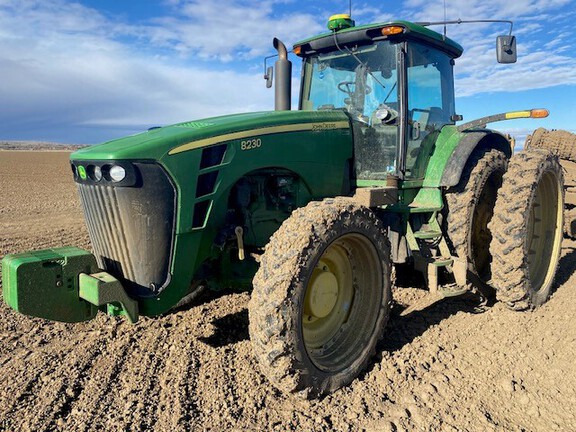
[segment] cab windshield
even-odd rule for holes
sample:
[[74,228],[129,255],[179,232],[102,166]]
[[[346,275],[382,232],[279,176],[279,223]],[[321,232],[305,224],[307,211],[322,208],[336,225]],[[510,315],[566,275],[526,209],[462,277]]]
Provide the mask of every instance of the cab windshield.
[[344,48],[332,52],[309,57],[304,62],[304,79],[301,103],[301,109],[306,110],[341,109],[347,110],[352,116],[369,122],[371,117],[378,109],[383,104],[397,110],[398,97],[397,93],[396,47],[385,40],[369,46],[355,49]]

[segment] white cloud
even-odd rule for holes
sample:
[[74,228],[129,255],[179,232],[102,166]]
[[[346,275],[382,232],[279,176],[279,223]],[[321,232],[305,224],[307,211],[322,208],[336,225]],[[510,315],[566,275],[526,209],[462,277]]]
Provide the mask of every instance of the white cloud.
[[576,85],[576,58],[561,53],[566,50],[561,47],[555,47],[555,51],[542,49],[542,43],[518,43],[519,58],[517,63],[512,65],[499,65],[495,63],[495,56],[493,46],[476,45],[469,48],[467,53],[458,63],[457,95],[466,96],[483,92],[508,92],[542,88],[560,85]]
[[105,54],[87,51],[86,57],[65,58],[56,54],[47,62],[40,62],[32,66],[16,62],[0,62],[3,72],[2,107],[0,113],[3,119],[18,123],[23,118],[40,120],[44,117],[63,120],[73,125],[121,126],[139,128],[235,112],[260,110],[272,106],[272,92],[267,92],[260,74],[245,74],[227,70],[216,71],[200,67],[184,67],[152,62],[147,59],[130,57],[126,58],[121,51]]
[[[230,68],[214,68],[207,64],[184,65],[162,56],[151,57],[149,52],[139,53],[116,39],[123,25],[107,21],[98,13],[78,5],[56,0],[35,2],[24,0],[0,8],[0,69],[2,73],[2,85],[0,89],[0,136],[5,137],[34,125],[38,128],[52,129],[50,133],[59,134],[54,129],[62,128],[60,139],[64,141],[86,141],[82,137],[73,139],[63,136],[68,128],[94,127],[99,126],[105,137],[107,127],[113,135],[116,127],[128,130],[230,113],[269,109],[273,107],[273,93],[265,88],[260,70],[236,71]],[[126,27],[130,36],[134,36],[140,29]]]
[[239,0],[224,0],[217,2],[209,2],[197,0],[186,0],[177,4],[174,10],[179,12],[174,15],[156,19],[157,26],[148,28],[152,42],[164,47],[171,47],[183,55],[197,55],[203,59],[215,59],[227,62],[237,59],[249,59],[270,53],[272,36],[276,36],[290,44],[308,35],[323,31],[316,17],[305,13],[292,13],[274,14],[275,1],[266,2]]

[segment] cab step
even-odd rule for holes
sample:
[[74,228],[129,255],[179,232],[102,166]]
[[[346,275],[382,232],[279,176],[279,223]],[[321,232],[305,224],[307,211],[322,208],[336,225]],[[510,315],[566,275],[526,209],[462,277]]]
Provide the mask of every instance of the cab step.
[[419,231],[415,231],[413,234],[416,239],[428,240],[441,238],[443,234],[441,231],[433,230],[421,230]]
[[438,294],[444,298],[451,297],[456,297],[464,294],[469,291],[468,286],[460,286],[456,284],[450,284],[446,285],[438,286]]
[[428,264],[437,267],[446,267],[452,265],[454,261],[452,258],[437,257],[433,257],[433,258],[429,260]]

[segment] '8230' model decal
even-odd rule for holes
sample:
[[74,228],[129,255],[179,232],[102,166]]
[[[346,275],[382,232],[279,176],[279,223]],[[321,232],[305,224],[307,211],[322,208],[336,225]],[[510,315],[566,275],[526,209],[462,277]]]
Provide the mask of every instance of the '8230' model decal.
[[252,138],[250,139],[242,140],[240,143],[240,149],[243,150],[250,150],[254,149],[259,148],[262,146],[262,140],[259,138]]

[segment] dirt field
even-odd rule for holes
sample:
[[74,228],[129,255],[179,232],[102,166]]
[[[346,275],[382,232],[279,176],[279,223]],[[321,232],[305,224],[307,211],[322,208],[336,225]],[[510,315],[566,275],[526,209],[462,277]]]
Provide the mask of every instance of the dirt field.
[[[227,430],[378,431],[555,431],[576,431],[576,301],[575,296],[576,242],[565,240],[557,290],[548,303],[535,312],[515,313],[498,304],[479,314],[475,297],[447,299],[405,318],[398,315],[403,306],[423,296],[422,290],[413,288],[395,289],[396,302],[388,330],[371,368],[351,385],[320,401],[304,401],[280,395],[258,371],[247,335],[249,294],[222,294],[205,297],[205,303],[155,319],[142,318],[137,325],[101,314],[94,321],[75,325],[53,323],[16,314],[2,303],[0,310],[0,431],[142,431]],[[65,152],[0,152],[0,257],[8,253],[71,244],[90,248]]]

